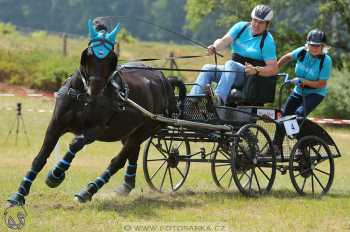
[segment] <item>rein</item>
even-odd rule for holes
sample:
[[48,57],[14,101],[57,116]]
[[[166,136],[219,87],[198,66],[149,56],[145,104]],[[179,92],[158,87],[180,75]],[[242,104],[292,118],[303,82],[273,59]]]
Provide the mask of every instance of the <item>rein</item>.
[[245,73],[240,71],[222,70],[208,70],[194,69],[190,69],[172,68],[166,68],[152,67],[148,67],[130,66],[123,66],[124,69],[135,69],[150,70],[167,71],[176,71],[193,72],[217,72],[234,73]]
[[139,59],[127,60],[119,59],[119,61],[121,61],[125,63],[132,62],[139,62],[144,61],[142,62],[153,61],[164,61],[180,59],[186,59],[199,58],[203,57],[210,56],[209,54],[206,54],[202,55],[195,55],[179,56],[173,57],[159,58],[143,58]]

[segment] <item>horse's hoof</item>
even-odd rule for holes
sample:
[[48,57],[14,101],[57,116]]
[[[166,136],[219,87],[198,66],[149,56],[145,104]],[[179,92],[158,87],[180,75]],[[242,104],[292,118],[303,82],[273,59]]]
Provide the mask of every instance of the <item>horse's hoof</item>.
[[81,203],[85,203],[89,201],[91,201],[92,197],[93,194],[92,194],[86,190],[83,190],[79,192],[74,195],[76,200]]
[[8,204],[9,207],[16,206],[23,206],[25,204],[25,200],[24,196],[17,193],[12,194],[7,200]]
[[46,179],[45,182],[46,183],[48,187],[52,188],[56,188],[58,186],[64,181],[65,177],[65,173],[64,172],[60,175],[62,176],[57,177],[53,175],[53,171],[51,170],[48,174]]
[[131,188],[127,185],[125,184],[123,184],[118,187],[117,188],[115,191],[115,192],[117,195],[125,197],[129,195],[129,194],[132,190],[132,188]]

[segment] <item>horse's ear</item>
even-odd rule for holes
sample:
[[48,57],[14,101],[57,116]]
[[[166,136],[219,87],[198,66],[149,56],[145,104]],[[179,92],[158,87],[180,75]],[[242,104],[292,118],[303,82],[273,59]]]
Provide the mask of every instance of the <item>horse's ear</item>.
[[98,34],[94,26],[93,25],[92,21],[90,18],[88,21],[89,39],[92,40],[95,38],[96,38],[97,34]]
[[120,30],[120,24],[118,23],[115,27],[112,32],[108,33],[107,36],[108,40],[114,42],[116,41],[116,36],[117,34]]
[[87,63],[87,56],[88,58],[87,52],[88,54],[88,49],[86,49],[82,52],[81,57],[80,64],[81,66],[85,66]]

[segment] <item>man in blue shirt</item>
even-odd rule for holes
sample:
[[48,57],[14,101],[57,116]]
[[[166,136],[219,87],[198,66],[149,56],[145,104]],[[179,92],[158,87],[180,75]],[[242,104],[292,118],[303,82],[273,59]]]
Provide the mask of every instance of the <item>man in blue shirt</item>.
[[[208,53],[213,54],[231,45],[232,55],[232,60],[227,61],[224,65],[219,66],[208,64],[204,65],[202,69],[208,71],[200,73],[196,81],[196,85],[192,88],[190,95],[203,94],[206,86],[212,82],[217,82],[217,86],[214,92],[218,102],[225,105],[228,96],[232,87],[242,90],[248,76],[258,76],[262,78],[267,78],[276,74],[278,70],[276,54],[276,46],[273,37],[268,31],[273,15],[273,11],[269,6],[263,5],[258,5],[253,10],[251,14],[252,22],[238,22],[230,29],[226,35],[218,39],[212,44],[208,46]],[[220,72],[223,70],[232,72]]]
[[[326,36],[324,32],[318,29],[314,29],[308,33],[307,38],[306,45],[298,48],[286,54],[279,59],[278,64],[279,68],[291,61],[296,61],[295,70],[295,77],[290,81],[296,86],[288,98],[282,111],[282,116],[291,115],[295,114],[300,117],[305,117],[317,107],[328,93],[327,82],[330,77],[332,68],[332,60],[330,56],[326,54],[327,47],[326,44]],[[283,128],[278,127],[274,139],[275,149],[281,151],[282,149],[282,145],[285,132]]]

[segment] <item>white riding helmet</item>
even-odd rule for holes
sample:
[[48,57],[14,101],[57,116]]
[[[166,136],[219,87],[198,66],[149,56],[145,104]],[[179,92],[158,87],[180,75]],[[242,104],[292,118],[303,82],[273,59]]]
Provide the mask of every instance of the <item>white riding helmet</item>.
[[254,19],[256,19],[262,21],[271,21],[273,17],[273,12],[270,6],[264,5],[258,5],[252,10],[251,14],[251,18]]

